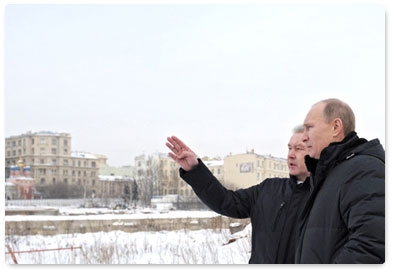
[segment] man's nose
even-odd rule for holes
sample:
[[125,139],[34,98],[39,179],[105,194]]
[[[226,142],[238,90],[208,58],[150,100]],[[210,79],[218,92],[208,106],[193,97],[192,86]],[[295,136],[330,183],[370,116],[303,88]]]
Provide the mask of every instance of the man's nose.
[[304,130],[302,137],[302,141],[304,142],[308,141],[309,138],[306,130]]

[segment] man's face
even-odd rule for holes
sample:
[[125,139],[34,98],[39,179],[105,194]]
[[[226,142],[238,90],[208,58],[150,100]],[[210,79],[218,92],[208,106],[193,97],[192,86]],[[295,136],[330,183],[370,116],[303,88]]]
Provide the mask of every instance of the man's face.
[[329,145],[333,140],[333,125],[331,122],[327,123],[322,114],[325,105],[324,103],[320,103],[313,106],[307,115],[304,122],[304,128],[303,141],[305,142],[309,156],[316,159],[320,158],[321,151]]
[[288,166],[290,175],[294,175],[294,176],[298,177],[299,180],[304,180],[307,175],[308,177],[308,171],[305,164],[304,157],[307,153],[306,145],[303,141],[303,133],[295,133],[291,138],[288,144]]

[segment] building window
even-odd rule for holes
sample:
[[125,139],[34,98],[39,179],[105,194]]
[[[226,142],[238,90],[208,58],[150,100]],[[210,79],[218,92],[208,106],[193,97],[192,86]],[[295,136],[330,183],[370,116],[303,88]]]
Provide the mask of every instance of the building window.
[[56,155],[56,148],[52,148],[51,151],[52,154],[55,155]]
[[52,141],[52,145],[56,145],[57,143],[57,142],[56,138],[53,138]]

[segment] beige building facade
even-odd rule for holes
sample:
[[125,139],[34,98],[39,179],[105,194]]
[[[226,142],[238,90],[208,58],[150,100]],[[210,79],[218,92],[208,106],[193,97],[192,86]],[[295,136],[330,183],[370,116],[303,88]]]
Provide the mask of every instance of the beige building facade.
[[[280,177],[288,178],[289,174],[287,160],[283,158],[274,157],[270,155],[259,155],[252,150],[242,154],[230,154],[223,159],[203,157],[202,161],[218,180],[226,187],[233,190],[249,187],[260,183],[267,178]],[[152,157],[140,156],[136,161],[136,165],[137,173],[143,174],[148,171],[142,169],[150,167],[158,174],[153,176],[157,178],[155,183],[158,188],[154,195],[168,195],[177,194],[184,197],[195,196],[195,194],[190,186],[179,177],[179,166],[166,154],[157,154]],[[152,161],[149,163],[146,161]]]
[[267,178],[280,177],[289,177],[289,171],[286,159],[274,157],[270,155],[259,155],[252,150],[243,154],[229,155],[224,158],[224,183],[229,187],[233,189],[246,188],[258,184]]
[[[60,183],[83,186],[85,196],[89,197],[118,196],[122,194],[122,188],[131,181],[136,181],[138,185],[140,196],[152,196],[179,195],[185,197],[194,197],[195,195],[191,187],[179,177],[179,166],[166,153],[157,153],[150,155],[142,155],[135,158],[135,166],[128,166],[127,173],[116,173],[112,170],[106,169],[105,173],[99,173],[99,167],[105,167],[107,158],[103,155],[96,155],[88,153],[76,152],[71,152],[71,136],[67,133],[41,132],[34,133],[28,132],[22,135],[5,138],[5,170],[6,178],[9,177],[11,167],[17,164],[22,159],[24,164],[31,167],[31,175],[37,182],[36,186],[42,186]],[[230,189],[246,188],[258,184],[267,178],[276,177],[289,177],[286,159],[274,157],[269,155],[259,155],[252,150],[242,154],[230,154],[223,159],[202,157],[202,160],[209,169],[224,186]],[[122,180],[100,179],[99,174],[122,176]]]
[[18,160],[22,160],[26,166],[30,166],[32,176],[37,182],[37,186],[43,186],[52,184],[63,183],[71,185],[79,185],[84,187],[84,194],[90,194],[98,190],[99,182],[99,175],[97,159],[93,154],[80,152],[71,152],[71,135],[67,133],[58,133],[45,131],[35,133],[29,132],[16,136],[12,136],[5,139],[5,173],[8,178],[11,166],[16,165]]

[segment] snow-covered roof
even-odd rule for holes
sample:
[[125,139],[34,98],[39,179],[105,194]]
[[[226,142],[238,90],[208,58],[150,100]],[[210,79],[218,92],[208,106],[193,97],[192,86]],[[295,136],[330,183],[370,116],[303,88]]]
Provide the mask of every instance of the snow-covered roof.
[[97,157],[93,154],[85,152],[73,151],[71,153],[72,158],[73,157],[89,159],[97,159]]
[[208,161],[202,161],[204,162],[206,166],[222,166],[224,165],[224,161],[222,160],[212,160]]

